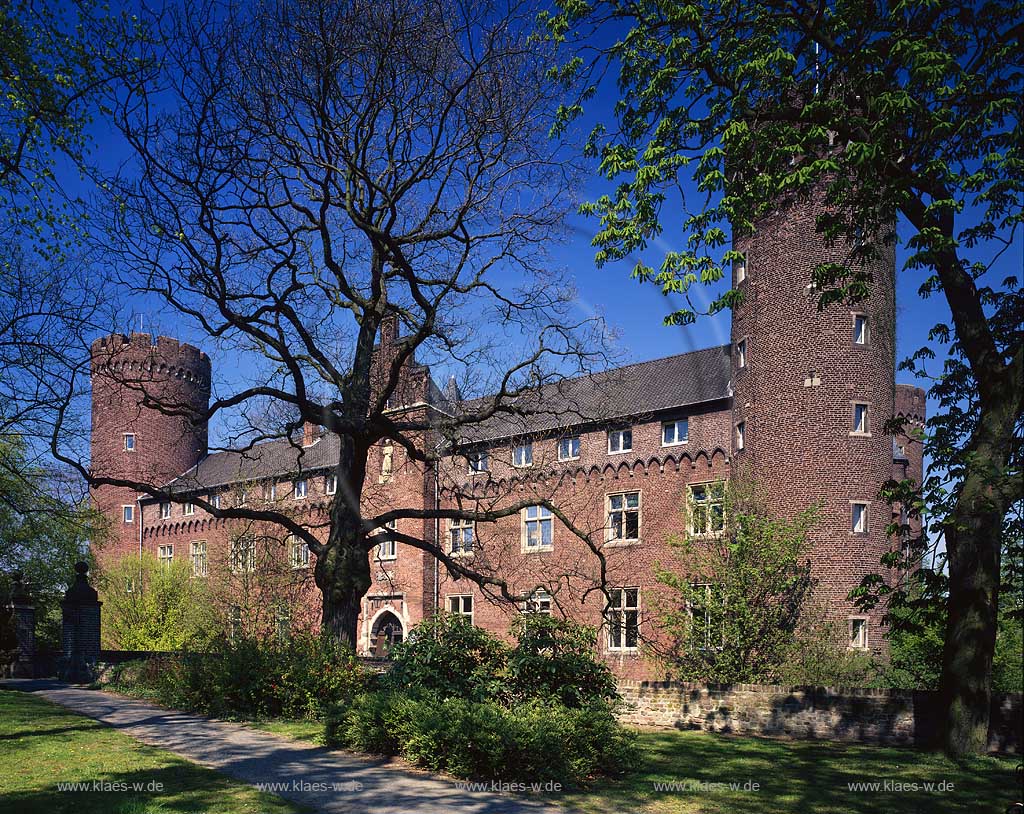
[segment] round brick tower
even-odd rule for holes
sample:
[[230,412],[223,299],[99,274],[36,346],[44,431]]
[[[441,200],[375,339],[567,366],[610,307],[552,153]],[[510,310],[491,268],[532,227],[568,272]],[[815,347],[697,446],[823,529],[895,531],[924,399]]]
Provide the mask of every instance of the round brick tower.
[[870,266],[873,282],[870,297],[852,307],[838,302],[821,311],[811,281],[814,267],[823,262],[845,262],[849,246],[827,246],[815,229],[815,217],[821,210],[820,199],[788,201],[757,225],[755,234],[735,237],[733,246],[746,260],[733,268],[734,284],[746,297],[734,311],[732,324],[733,456],[735,475],[750,482],[767,511],[790,517],[811,505],[819,506],[819,521],[812,533],[812,567],[820,598],[828,601],[830,615],[857,640],[853,644],[879,652],[885,648],[879,613],[865,619],[846,598],[866,573],[881,572],[880,558],[892,546],[884,530],[891,521],[891,508],[877,497],[880,487],[893,473],[893,438],[884,432],[885,423],[893,416],[895,383],[895,255],[890,247]]
[[[92,423],[91,428],[91,470],[94,475],[123,478],[160,486],[189,469],[207,454],[207,426],[202,417],[209,404],[211,366],[208,357],[196,348],[162,336],[154,341],[148,333],[134,333],[129,337],[117,334],[96,339],[91,348]],[[100,557],[111,560],[138,551],[141,520],[137,500],[139,493],[130,487],[104,485],[91,490],[94,504],[111,521],[111,535]]]

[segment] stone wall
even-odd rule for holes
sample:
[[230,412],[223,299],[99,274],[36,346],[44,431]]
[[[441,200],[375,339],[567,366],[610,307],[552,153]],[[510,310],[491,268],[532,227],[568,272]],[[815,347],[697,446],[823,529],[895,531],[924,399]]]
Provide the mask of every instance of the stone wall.
[[[619,688],[628,706],[621,720],[633,726],[690,729],[736,734],[898,745],[928,745],[934,741],[939,720],[937,693],[929,691],[843,688],[795,688],[782,686],[738,684],[720,685],[674,682],[622,681]],[[1022,743],[1022,694],[999,694],[993,698],[990,750],[1020,754]]]

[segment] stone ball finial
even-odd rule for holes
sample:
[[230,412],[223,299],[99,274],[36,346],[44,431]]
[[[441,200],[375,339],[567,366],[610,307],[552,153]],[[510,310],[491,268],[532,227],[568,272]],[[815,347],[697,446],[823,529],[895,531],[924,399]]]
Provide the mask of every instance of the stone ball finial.
[[88,574],[89,568],[88,564],[83,561],[78,561],[74,567],[76,573],[84,577]]

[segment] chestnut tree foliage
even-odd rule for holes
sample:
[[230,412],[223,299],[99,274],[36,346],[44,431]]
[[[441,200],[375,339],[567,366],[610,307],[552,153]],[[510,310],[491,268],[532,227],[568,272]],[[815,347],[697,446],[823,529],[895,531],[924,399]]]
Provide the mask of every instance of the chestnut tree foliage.
[[[823,241],[846,241],[855,248],[849,265],[822,265],[813,271],[823,306],[861,299],[873,283],[862,262],[906,228],[905,272],[918,280],[920,297],[941,296],[949,314],[908,366],[930,377],[940,412],[929,423],[926,451],[933,466],[920,504],[903,490],[903,497],[928,511],[925,541],[940,538],[948,554],[948,610],[942,683],[946,701],[946,749],[956,754],[978,751],[986,744],[992,659],[1000,592],[1000,544],[1007,512],[1022,500],[1021,433],[1024,404],[1024,302],[1017,267],[1000,274],[998,258],[1020,251],[1024,161],[1020,114],[1024,6],[1017,0],[936,3],[925,0],[840,0],[828,4],[801,0],[674,0],[670,2],[559,0],[555,12],[543,16],[547,34],[565,50],[551,76],[572,90],[557,119],[556,132],[564,132],[594,104],[595,93],[616,95],[614,112],[594,125],[586,148],[611,190],[582,208],[601,222],[595,241],[598,263],[637,256],[633,274],[685,299],[668,322],[689,323],[702,311],[689,299],[694,286],[718,284],[731,264],[730,233],[750,233],[781,198],[823,192],[830,210],[817,223]],[[719,288],[710,312],[733,305],[740,293]],[[679,248],[661,252],[652,242],[664,234]]]

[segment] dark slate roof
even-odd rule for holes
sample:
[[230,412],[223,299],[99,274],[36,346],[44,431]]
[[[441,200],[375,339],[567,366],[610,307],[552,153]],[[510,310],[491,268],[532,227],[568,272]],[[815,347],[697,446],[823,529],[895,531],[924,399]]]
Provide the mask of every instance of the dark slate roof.
[[[528,434],[544,434],[569,427],[653,414],[727,398],[731,396],[730,345],[724,345],[626,366],[607,371],[545,385],[535,392],[522,397],[512,405],[514,413],[497,414],[477,425],[467,426],[461,434],[462,443],[484,442]],[[483,398],[462,404],[463,415],[486,408],[488,400]]]
[[[523,435],[551,433],[569,427],[650,415],[729,398],[731,394],[729,345],[724,345],[644,362],[546,385],[521,397],[512,405],[513,413],[502,413],[460,429],[459,444],[483,443]],[[171,489],[193,491],[236,483],[327,468],[337,464],[339,452],[338,437],[326,431],[315,445],[303,448],[285,439],[264,442],[244,451],[227,450],[210,454],[195,467],[171,482]],[[456,411],[464,418],[489,406],[487,397],[461,403]],[[445,413],[451,409],[440,392],[436,392],[437,402]]]
[[302,447],[286,439],[279,439],[257,444],[243,451],[229,450],[211,453],[194,467],[168,484],[174,491],[190,491],[277,476],[327,468],[337,464],[340,449],[337,435],[324,433],[317,442],[308,447]]

